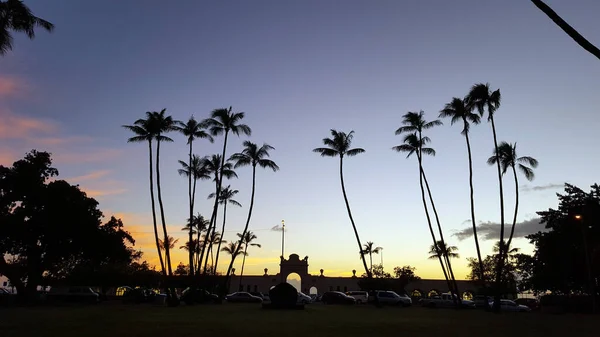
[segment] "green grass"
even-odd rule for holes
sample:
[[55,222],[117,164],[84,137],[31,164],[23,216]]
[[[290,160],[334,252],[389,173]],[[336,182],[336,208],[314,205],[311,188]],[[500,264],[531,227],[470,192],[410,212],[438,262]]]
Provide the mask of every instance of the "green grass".
[[146,305],[101,304],[94,306],[12,308],[0,308],[0,337],[58,336],[62,337],[79,336],[147,336],[213,336],[217,335],[250,337],[259,336],[432,336],[500,336],[505,337],[530,336],[598,336],[596,317],[587,315],[558,315],[535,313],[515,313],[493,314],[480,311],[458,311],[450,309],[400,308],[389,307],[380,309],[370,306],[326,306],[319,304],[308,305],[304,311],[283,311],[263,310],[257,305],[236,304],[185,306],[170,308]]

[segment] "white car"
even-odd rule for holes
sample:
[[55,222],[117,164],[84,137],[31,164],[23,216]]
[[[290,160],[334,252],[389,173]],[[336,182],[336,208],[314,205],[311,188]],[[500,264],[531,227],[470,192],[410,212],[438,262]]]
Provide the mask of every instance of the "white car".
[[364,291],[350,291],[346,292],[346,296],[347,295],[354,298],[355,299],[357,304],[367,303],[369,299],[369,297],[368,292]]
[[[511,300],[501,299],[500,305],[500,309],[501,311],[514,312],[530,312],[531,310],[532,309],[527,306],[523,305],[520,305]],[[490,301],[490,307],[493,307],[494,301]]]
[[298,304],[304,304],[304,305],[312,303],[312,298],[309,296],[301,292],[298,292],[298,296],[297,301]]

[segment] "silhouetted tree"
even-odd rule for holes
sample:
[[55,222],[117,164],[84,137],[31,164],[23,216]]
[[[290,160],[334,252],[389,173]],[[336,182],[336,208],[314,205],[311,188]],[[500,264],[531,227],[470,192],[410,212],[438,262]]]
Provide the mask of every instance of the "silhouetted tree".
[[[483,259],[482,261],[477,231],[477,225],[475,217],[474,192],[473,179],[473,165],[470,141],[469,136],[470,127],[471,123],[476,124],[480,124],[480,116],[472,112],[474,107],[475,106],[468,104],[462,99],[454,97],[451,102],[447,104],[440,112],[439,118],[451,118],[451,123],[452,125],[458,122],[462,122],[463,126],[461,133],[465,138],[467,147],[469,167],[470,202],[471,208],[471,219],[478,260],[480,264],[479,270],[483,270]],[[484,275],[480,275],[482,280]]]
[[[246,166],[252,166],[252,184],[250,204],[246,221],[245,226],[242,232],[242,238],[246,238],[252,214],[254,203],[256,184],[256,170],[257,166],[267,169],[271,169],[274,173],[279,170],[278,165],[273,161],[269,159],[270,155],[269,152],[275,148],[265,143],[260,147],[256,144],[245,140],[243,144],[244,148],[242,151],[231,156],[231,160],[235,161],[235,168]],[[235,258],[238,254],[232,255],[232,260],[228,268],[226,275],[229,277]],[[243,244],[240,238],[240,242],[237,246],[238,252]]]
[[122,126],[135,134],[135,136],[128,139],[128,142],[148,142],[149,152],[149,175],[152,217],[155,242],[161,268],[163,275],[166,276],[167,272],[162,256],[160,247],[158,229],[156,216],[156,212],[154,192],[153,169],[153,155],[152,142],[155,137],[155,128],[150,113],[146,113],[147,119],[137,119],[133,125],[124,125]]
[[374,243],[370,241],[366,241],[368,242],[362,246],[364,247],[361,253],[361,258],[365,255],[369,255],[370,261],[370,270],[372,274],[373,272],[372,254],[379,254],[381,247],[374,247]]
[[[343,195],[350,220],[352,225],[359,249],[359,251],[362,251],[362,246],[356,226],[352,215],[345,188],[343,174],[343,160],[344,156],[350,157],[365,152],[365,150],[361,148],[351,148],[354,131],[351,131],[347,134],[343,132],[331,129],[332,138],[323,138],[323,144],[328,147],[320,148],[315,148],[313,152],[319,153],[324,157],[340,157],[340,178]],[[367,264],[363,254],[362,259],[363,265],[369,278],[373,278]]]
[[[222,224],[221,233],[225,233],[226,220],[227,210],[227,205],[230,204],[240,207],[243,206],[239,202],[233,199],[238,192],[240,191],[231,189],[231,185],[229,185],[223,189],[220,194],[220,202],[223,206],[223,220]],[[225,240],[220,240],[218,244],[214,264],[213,263],[214,269],[214,273],[216,273],[218,266],[219,255],[221,250],[221,243]],[[214,198],[216,194],[212,193],[207,197]]]
[[558,15],[557,13],[541,0],[530,0],[543,12],[557,25],[568,35],[583,48],[599,59],[600,59],[600,50],[586,39],[578,32]]
[[13,42],[12,31],[25,33],[29,39],[34,39],[35,35],[35,28],[40,27],[51,33],[54,28],[53,24],[45,20],[35,16],[27,5],[24,4],[22,0],[6,0],[4,1],[0,1],[0,55],[4,55],[9,51],[13,49]]
[[174,270],[174,275],[181,276],[187,275],[190,273],[189,268],[190,270],[189,266],[184,265],[182,262],[180,262],[177,267],[175,271]]
[[[181,133],[187,138],[187,142],[189,146],[188,171],[187,178],[188,176],[188,186],[189,208],[189,217],[192,218],[194,213],[194,197],[192,187],[192,178],[194,178],[194,189],[196,176],[193,173],[193,143],[195,139],[202,138],[207,139],[211,142],[213,142],[213,138],[204,130],[206,126],[197,122],[193,116],[185,123],[181,121],[176,121],[175,129]],[[193,251],[189,251],[189,268],[190,276],[193,277],[193,271],[194,255]],[[193,242],[193,236],[192,229],[191,226],[188,235],[189,242]],[[200,163],[199,157],[196,157],[196,164]]]
[[255,247],[261,248],[260,244],[254,242],[257,238],[257,237],[253,232],[249,231],[244,234],[236,233],[239,238],[239,242],[241,242],[242,243],[237,245],[238,249],[241,249],[238,247],[242,246],[244,247],[244,251],[240,254],[244,256],[243,257],[242,265],[240,275],[240,288],[242,285],[242,280],[244,269],[246,256],[250,255],[247,253],[248,247],[252,246]]

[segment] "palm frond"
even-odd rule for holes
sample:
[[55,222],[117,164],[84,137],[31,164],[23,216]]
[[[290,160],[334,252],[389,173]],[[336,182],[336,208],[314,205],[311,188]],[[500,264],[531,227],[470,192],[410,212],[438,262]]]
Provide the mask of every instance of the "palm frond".
[[421,152],[424,154],[434,156],[436,155],[436,151],[432,148],[423,147],[422,149],[421,147]]
[[538,160],[532,157],[526,156],[522,156],[524,157],[519,157],[517,160],[517,162],[522,163],[524,163],[536,169],[539,163]]
[[366,152],[365,151],[365,150],[361,148],[356,148],[348,150],[347,149],[346,155],[349,156],[354,156],[358,154]]
[[258,165],[263,168],[268,168],[275,172],[279,170],[279,168],[277,164],[273,161],[268,159],[261,159],[258,161]]
[[335,157],[339,155],[339,153],[335,150],[328,148],[317,148],[313,149],[313,152],[319,153],[324,157]]
[[533,169],[521,164],[518,164],[518,166],[519,170],[523,173],[527,180],[531,181],[534,179],[535,175],[533,171]]

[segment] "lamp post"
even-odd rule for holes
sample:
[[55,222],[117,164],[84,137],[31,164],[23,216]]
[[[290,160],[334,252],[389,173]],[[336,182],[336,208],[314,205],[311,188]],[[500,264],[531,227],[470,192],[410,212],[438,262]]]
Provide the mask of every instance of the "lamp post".
[[585,224],[583,216],[581,214],[577,214],[573,216],[580,224],[582,236],[583,245],[588,281],[588,290],[590,293],[592,301],[592,312],[595,313],[596,311],[596,294],[592,276],[591,264],[588,250],[587,243],[585,228]]
[[282,225],[282,251],[281,255],[283,259],[284,257],[284,251],[285,235],[285,221],[283,220],[281,221]]

